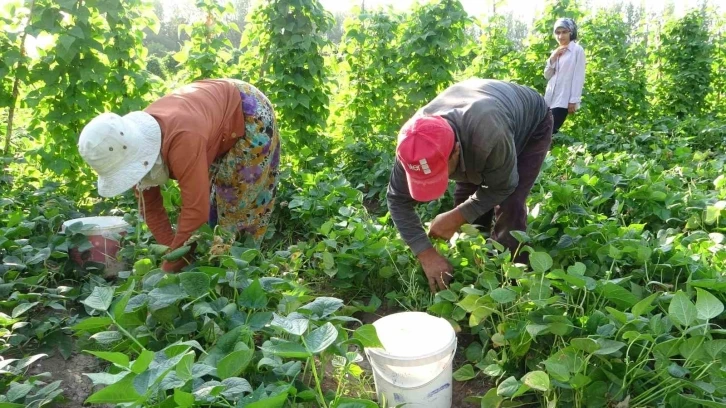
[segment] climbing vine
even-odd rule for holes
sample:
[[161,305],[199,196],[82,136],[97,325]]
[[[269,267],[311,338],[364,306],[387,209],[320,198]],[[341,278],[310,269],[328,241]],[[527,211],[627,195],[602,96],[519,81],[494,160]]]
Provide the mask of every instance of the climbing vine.
[[491,15],[481,26],[482,34],[480,38],[480,43],[475,48],[476,56],[471,65],[467,70],[467,76],[476,76],[482,78],[489,78],[493,79],[506,80],[511,77],[511,72],[510,67],[513,59],[518,57],[517,50],[518,50],[516,42],[511,37],[508,31],[507,20],[505,15]]
[[403,23],[399,42],[404,72],[407,79],[404,90],[406,111],[403,120],[409,115],[432,99],[441,91],[455,82],[454,78],[457,71],[463,68],[463,56],[466,43],[471,40],[466,34],[466,28],[472,22],[459,0],[441,0],[415,5]]
[[401,71],[401,60],[396,45],[397,30],[400,23],[400,15],[379,11],[360,11],[356,17],[345,21],[344,32],[339,51],[344,79],[339,100],[341,114],[336,119],[338,132],[352,142],[366,140],[379,134],[395,134],[398,130],[400,91],[403,78]]
[[706,16],[703,10],[693,10],[680,19],[672,18],[665,24],[659,37],[653,57],[657,76],[653,83],[653,103],[665,113],[676,115],[681,118],[687,115],[696,115],[702,112],[707,106],[706,97],[709,93],[711,84],[712,53],[713,45],[710,40],[710,35]]
[[7,125],[5,129],[5,134],[3,151],[6,155],[10,153],[11,139],[13,133],[14,119],[18,103],[19,90],[22,78],[26,77],[29,61],[25,51],[25,42],[27,38],[27,32],[24,28],[31,16],[35,1],[31,1],[30,7],[19,7],[23,4],[9,3],[0,10],[0,25],[3,29],[0,33],[0,74],[0,108],[7,108]]
[[711,93],[708,99],[710,107],[713,112],[723,114],[721,107],[726,99],[726,14],[722,14],[717,19],[713,25],[712,37],[714,46],[712,56],[711,76],[712,80],[711,87]]
[[[87,171],[76,149],[77,138],[83,126],[99,112],[110,111],[122,114],[142,108],[153,87],[145,68],[146,49],[142,45],[144,27],[158,27],[158,21],[145,3],[140,0],[107,0],[103,4],[90,2],[37,0],[31,23],[26,29],[34,37],[41,35],[53,37],[54,46],[41,51],[41,55],[26,75],[22,71],[16,74],[25,75],[20,81],[30,86],[23,103],[33,111],[29,131],[41,142],[30,154],[38,159],[41,167],[62,175],[91,181],[93,177],[78,177],[78,171]],[[78,182],[76,189],[89,189],[88,185]]]
[[318,0],[272,0],[261,4],[248,15],[248,24],[240,44],[248,50],[242,58],[243,70],[248,78],[274,102],[279,121],[285,125],[280,128],[287,149],[298,152],[304,158],[316,157],[323,158],[327,149],[328,141],[323,132],[327,118],[330,92],[327,82],[327,74],[322,53],[329,44],[325,34],[334,21],[331,14],[324,9]]
[[190,24],[183,24],[179,26],[180,32],[184,32],[189,38],[185,40],[181,50],[174,55],[174,59],[182,66],[188,80],[193,80],[226,77],[230,72],[230,66],[236,51],[227,35],[230,31],[241,32],[235,21],[228,21],[230,16],[234,15],[234,8],[231,3],[221,4],[215,0],[198,0],[196,5],[200,12],[201,18]]
[[[580,33],[584,36],[581,44],[585,48],[587,57],[586,76],[586,88],[583,95],[587,102],[582,105],[580,113],[575,117],[583,125],[601,124],[614,125],[630,125],[635,119],[643,117],[647,111],[645,68],[639,65],[644,56],[644,47],[637,41],[639,37],[632,35],[631,28],[620,10],[612,9],[604,9],[582,21]],[[608,109],[601,108],[608,105]]]

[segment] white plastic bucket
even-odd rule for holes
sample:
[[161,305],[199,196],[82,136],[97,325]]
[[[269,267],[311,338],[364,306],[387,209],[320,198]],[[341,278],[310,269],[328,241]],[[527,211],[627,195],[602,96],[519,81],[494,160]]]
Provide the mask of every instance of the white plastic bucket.
[[86,261],[92,261],[105,264],[108,268],[117,266],[116,256],[120,247],[117,237],[125,234],[129,224],[124,221],[122,217],[110,216],[96,216],[69,220],[63,223],[61,231],[63,234],[69,226],[80,222],[84,225],[80,232],[87,236],[93,248],[81,254],[75,248],[70,251],[71,259],[78,264],[82,266]]
[[447,320],[419,312],[403,312],[384,317],[373,323],[384,348],[366,348],[366,354],[372,366],[379,404],[385,399],[387,407],[395,407],[403,404],[404,407],[435,408],[450,408],[452,403],[452,365],[457,343],[455,332]]

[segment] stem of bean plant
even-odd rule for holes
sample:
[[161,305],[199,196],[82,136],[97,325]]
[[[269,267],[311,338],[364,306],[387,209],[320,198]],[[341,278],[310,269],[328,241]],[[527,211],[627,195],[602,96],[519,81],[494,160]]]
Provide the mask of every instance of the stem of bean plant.
[[[328,408],[322,391],[321,384],[317,371],[314,354],[308,358],[309,365],[311,366],[312,373],[315,380],[316,390],[318,393],[319,402],[323,408]],[[309,351],[309,349],[303,337],[301,340],[305,348]]]
[[113,315],[110,312],[106,311],[106,313],[110,319],[111,319],[113,324],[125,335],[130,339],[140,348],[139,352],[140,352],[145,349],[143,345],[132,335],[124,328],[119,324],[117,322]]
[[333,404],[337,403],[337,402],[341,395],[341,390],[343,382],[343,379],[348,370],[350,363],[349,363],[346,358],[346,362],[342,369],[340,370],[340,374],[337,380],[338,384],[336,389],[335,398],[333,402]]

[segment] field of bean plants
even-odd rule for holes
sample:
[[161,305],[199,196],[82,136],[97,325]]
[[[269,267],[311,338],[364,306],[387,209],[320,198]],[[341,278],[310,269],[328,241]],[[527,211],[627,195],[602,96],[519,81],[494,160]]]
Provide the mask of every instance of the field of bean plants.
[[[470,16],[458,0],[422,0],[408,9],[357,7],[345,18],[339,39],[332,36],[337,20],[316,0],[266,0],[252,5],[242,27],[234,22],[235,2],[196,0],[196,17],[178,26],[178,50],[161,55],[150,51],[146,41],[167,25],[152,2],[141,0],[9,0],[0,2],[0,278],[0,407],[295,407],[362,408],[381,406],[363,349],[381,345],[372,321],[398,311],[422,311],[447,319],[457,332],[458,348],[454,362],[454,407],[726,407],[726,11],[704,1],[677,15],[671,8],[656,14],[625,2],[598,9],[581,0],[547,0],[524,34],[515,35],[517,25],[509,15]],[[467,224],[451,241],[433,243],[455,266],[450,288],[432,295],[417,260],[400,237],[388,214],[386,194],[399,128],[419,108],[452,83],[471,77],[494,78],[529,86],[544,94],[544,62],[556,46],[551,26],[558,17],[574,17],[588,59],[582,106],[557,135],[528,201],[528,230],[513,234],[530,256],[530,265],[514,263],[508,250]],[[260,248],[205,225],[193,235],[195,261],[177,275],[159,269],[167,248],[157,243],[141,219],[133,192],[108,200],[97,195],[95,174],[80,157],[76,143],[82,127],[98,113],[137,111],[178,86],[203,78],[237,78],[254,84],[270,98],[278,115],[283,151],[274,220]],[[60,232],[65,221],[95,215],[121,216],[128,223],[114,270],[90,261],[79,267],[68,253],[92,248],[79,223]],[[453,207],[452,195],[417,207],[424,222]],[[176,183],[168,182],[162,192],[166,208],[175,218],[182,200]]]

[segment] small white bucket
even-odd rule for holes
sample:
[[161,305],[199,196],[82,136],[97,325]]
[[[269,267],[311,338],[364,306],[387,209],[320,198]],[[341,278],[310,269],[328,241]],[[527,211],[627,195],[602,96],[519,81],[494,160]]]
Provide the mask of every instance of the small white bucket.
[[71,259],[78,264],[82,266],[88,260],[104,264],[108,267],[116,267],[118,263],[116,260],[116,255],[120,248],[117,237],[125,234],[129,224],[124,221],[122,217],[110,216],[97,216],[69,220],[63,223],[61,231],[63,234],[69,226],[81,222],[83,225],[81,232],[87,236],[92,245],[92,249],[81,254],[77,250],[73,249],[70,251]]
[[404,312],[383,317],[372,324],[376,327],[378,336],[385,349],[377,348],[366,348],[366,354],[372,366],[379,404],[385,399],[387,408],[402,405],[407,408],[414,407],[425,408],[450,408],[452,403],[452,365],[457,343],[455,332],[447,320],[419,312]]

